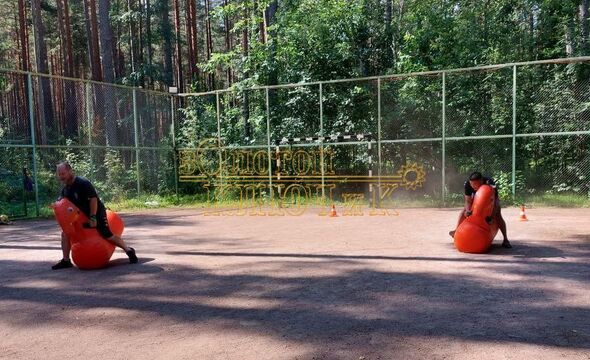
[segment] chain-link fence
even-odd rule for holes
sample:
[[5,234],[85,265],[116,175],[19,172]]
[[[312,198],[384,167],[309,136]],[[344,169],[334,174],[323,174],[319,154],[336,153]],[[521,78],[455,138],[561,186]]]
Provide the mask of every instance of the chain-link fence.
[[289,192],[340,201],[362,194],[368,202],[379,200],[430,206],[450,205],[462,201],[462,185],[471,171],[480,171],[497,179],[503,199],[521,202],[536,198],[560,197],[565,204],[579,198],[590,203],[590,57],[583,57],[442,71],[240,89],[234,88],[209,93],[172,95],[135,88],[13,71],[0,71],[0,213],[15,216],[38,213],[39,208],[54,200],[60,188],[54,173],[56,162],[67,158],[79,174],[92,180],[106,201],[127,199],[145,194],[197,194],[203,199],[220,198],[220,192],[236,198],[259,196],[266,199]]
[[[408,184],[398,184],[392,200],[415,204],[440,206],[461,203],[463,183],[471,172],[480,171],[497,179],[502,199],[517,202],[561,196],[565,204],[572,199],[584,199],[586,205],[590,202],[590,57],[583,57],[409,74],[240,89],[230,89],[204,94],[182,94],[185,116],[180,125],[181,131],[190,135],[183,144],[184,157],[192,151],[197,154],[189,159],[196,164],[180,169],[180,181],[185,191],[210,191],[216,187],[210,177],[200,178],[198,139],[213,138],[216,145],[207,145],[217,171],[214,177],[224,179],[217,187],[222,189],[232,177],[243,183],[246,177],[261,184],[259,196],[268,196],[268,189],[283,181],[285,176],[293,176],[289,184],[303,185],[310,182],[311,172],[286,171],[284,161],[288,156],[294,167],[297,156],[306,158],[322,185],[336,183],[331,200],[340,201],[348,194],[364,194],[370,203],[372,190],[408,172],[408,167],[417,165],[426,176]],[[247,156],[258,157],[269,164],[256,177],[248,168]],[[306,155],[296,155],[298,150],[305,149]],[[420,177],[422,173],[414,171],[411,176]],[[306,185],[309,192],[314,193],[313,187]]]
[[77,173],[92,180],[102,198],[106,201],[120,200],[145,194],[172,193],[176,191],[173,126],[174,117],[173,98],[167,94],[127,87],[60,77],[2,70],[0,74],[0,194],[0,213],[15,217],[39,214],[39,209],[55,200],[58,194],[60,185],[55,177],[55,166],[59,161],[68,160]]

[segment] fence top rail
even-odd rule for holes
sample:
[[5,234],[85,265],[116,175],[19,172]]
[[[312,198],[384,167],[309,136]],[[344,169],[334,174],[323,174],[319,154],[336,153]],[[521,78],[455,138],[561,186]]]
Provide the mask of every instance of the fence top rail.
[[0,73],[12,73],[16,74],[27,75],[57,79],[92,84],[104,86],[108,86],[130,90],[135,90],[147,93],[163,96],[172,96],[173,94],[165,92],[137,87],[120,84],[102,82],[94,80],[77,78],[72,77],[68,77],[60,75],[40,73],[33,72],[13,69],[0,68]]
[[[385,75],[365,77],[351,78],[321,81],[293,83],[287,84],[259,86],[247,87],[242,90],[257,90],[274,89],[289,88],[305,86],[312,86],[326,84],[330,84],[350,82],[356,82],[395,79],[418,76],[437,76],[444,73],[449,74],[453,73],[488,70],[493,70],[518,66],[553,64],[562,64],[586,62],[590,62],[590,56],[583,56],[579,57],[562,58],[521,62],[516,62],[500,64],[478,66],[444,70],[436,70]],[[175,95],[182,97],[197,96],[214,95],[227,92],[236,92],[240,90],[233,88],[228,88],[208,92],[188,93],[179,93]]]

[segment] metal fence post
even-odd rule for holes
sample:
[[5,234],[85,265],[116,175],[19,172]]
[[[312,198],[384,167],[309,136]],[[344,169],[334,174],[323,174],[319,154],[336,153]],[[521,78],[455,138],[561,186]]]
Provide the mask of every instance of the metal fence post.
[[381,138],[381,78],[377,78],[378,102],[378,106],[377,129],[377,137],[378,159],[378,192],[377,190],[379,208],[382,208],[380,203],[381,199],[381,183],[382,161]]
[[138,118],[137,109],[137,98],[136,91],[134,88],[132,92],[133,106],[134,130],[134,137],[136,157],[136,168],[137,190],[137,195],[140,196],[140,161],[139,140]]
[[220,102],[219,91],[215,91],[216,97],[216,110],[218,134],[218,144],[219,166],[219,177],[221,185],[223,185],[223,171],[222,166],[223,168],[222,157],[222,145],[221,130],[220,107]]
[[178,162],[177,153],[176,139],[175,134],[176,128],[175,124],[176,120],[174,103],[175,97],[171,94],[169,98],[170,100],[171,125],[172,148],[173,154],[175,186],[175,193],[178,201],[178,181],[177,160]]
[[517,90],[517,68],[515,64],[513,67],[513,99],[512,130],[512,197],[514,201],[516,192],[516,112]]
[[268,166],[269,186],[271,201],[274,197],[272,183],[272,169],[271,150],[271,146],[270,123],[270,113],[269,94],[269,90],[267,86],[265,89],[266,102],[267,128],[267,142],[268,162]]
[[320,158],[321,180],[322,197],[322,201],[326,200],[325,199],[325,180],[324,157],[324,141],[323,136],[324,138],[323,117],[323,84],[321,81],[319,84],[319,94],[320,128]]
[[446,202],[446,181],[445,176],[446,168],[445,170],[446,164],[446,72],[443,71],[442,74],[442,137],[442,197],[443,207]]
[[35,194],[35,209],[36,217],[39,217],[39,195],[38,182],[39,180],[37,168],[37,154],[36,137],[33,101],[32,82],[32,77],[30,73],[27,73],[28,96],[29,118],[30,130],[31,136],[31,140],[33,155],[33,171]]

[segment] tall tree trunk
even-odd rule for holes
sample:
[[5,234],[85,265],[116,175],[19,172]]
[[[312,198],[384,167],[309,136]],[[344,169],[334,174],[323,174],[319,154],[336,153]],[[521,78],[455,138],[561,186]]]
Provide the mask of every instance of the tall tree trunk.
[[[26,8],[24,0],[18,0],[18,25],[16,31],[16,38],[20,52],[20,68],[24,71],[30,71],[29,49],[28,42],[28,32],[26,18]],[[21,110],[24,115],[28,115],[29,111],[30,98],[29,97],[30,91],[27,76],[19,76],[20,81],[17,82],[17,89],[22,93],[20,98],[26,100],[22,102]]]
[[[210,6],[210,0],[205,0],[205,12],[206,26],[205,24],[206,30],[206,53],[207,57],[206,59],[208,62],[211,58],[213,51],[213,46],[211,25]],[[208,89],[213,90],[215,86],[215,78],[214,73],[210,72],[207,78],[208,80]]]
[[[27,119],[25,128],[30,129],[28,118],[28,98],[26,100],[27,88],[27,75],[15,74],[16,81],[12,83],[13,92],[15,92],[18,99],[26,99],[25,101],[19,101],[17,111],[19,118]],[[14,53],[10,58],[18,59],[22,61],[20,48],[22,49],[20,38],[21,29],[19,28],[18,14],[15,14],[13,23],[14,27],[12,32],[10,33],[12,42],[15,46],[12,52]],[[18,69],[22,64],[17,64]]]
[[[225,42],[225,47],[226,53],[231,52],[232,48],[230,29],[231,29],[231,25],[229,16],[225,12],[224,17]],[[232,70],[231,65],[227,67],[226,75],[227,77],[227,87],[231,87],[233,83],[232,74]],[[226,9],[228,5],[228,0],[224,0],[223,4]]]
[[192,6],[192,21],[191,25],[193,34],[193,39],[192,43],[195,67],[194,68],[195,74],[194,74],[196,82],[198,85],[200,81],[200,71],[198,66],[199,60],[198,36],[198,16],[197,1],[191,0]]
[[[243,23],[242,38],[242,55],[244,59],[247,59],[249,55],[249,33],[248,29],[249,25],[249,14],[247,6],[244,6],[243,15],[244,25]],[[242,115],[244,119],[244,136],[247,141],[251,136],[251,128],[249,118],[249,98],[247,90],[244,90],[243,95],[243,102]],[[248,71],[244,71],[244,79],[248,79],[249,75]]]
[[393,42],[392,19],[393,12],[392,9],[392,0],[385,0],[385,31],[386,47],[387,45],[386,52],[385,67],[391,67],[393,64],[392,59],[393,61],[393,49],[394,47]]
[[[139,11],[136,0],[127,0],[127,4],[129,15],[129,54],[132,76],[134,86],[144,86],[143,75],[141,69],[141,64],[143,64],[142,53],[142,44],[143,42],[142,37],[141,14]],[[137,17],[139,17],[139,21],[137,21]]]
[[19,17],[18,21],[19,27],[18,35],[19,33],[20,51],[21,69],[24,71],[30,71],[30,60],[29,56],[28,35],[26,6],[25,5],[24,0],[18,0]]
[[113,35],[114,37],[113,42],[118,45],[113,49],[113,54],[115,73],[115,78],[118,79],[124,77],[126,74],[125,65],[126,67],[125,56],[124,51],[123,51],[121,38],[124,31],[123,27],[120,22],[117,25],[117,31]]
[[[273,38],[275,34],[275,31],[269,30],[275,22],[276,14],[278,7],[278,0],[274,0],[269,3],[264,15],[265,25],[265,40],[268,41],[268,37]],[[268,82],[269,85],[276,85],[278,81],[275,59],[276,53],[276,40],[272,38],[271,44],[269,48],[269,62],[270,70]]]
[[[45,29],[42,18],[40,0],[31,0],[32,15],[35,43],[35,48],[36,68],[38,73],[49,74],[47,55],[47,50],[45,42]],[[54,115],[51,96],[51,86],[50,79],[46,77],[40,77],[39,81],[38,102],[43,109],[39,112],[41,128],[40,136],[39,140],[41,144],[47,144],[47,130],[54,127]]]
[[139,84],[143,89],[145,86],[145,68],[146,68],[144,56],[144,50],[145,42],[143,20],[143,11],[142,4],[141,0],[139,0],[139,3],[137,7],[138,16],[137,29],[138,42],[137,51],[137,61],[140,65],[138,70],[140,71]]
[[402,36],[401,31],[402,33],[402,20],[404,15],[405,9],[405,0],[397,0],[397,9],[396,30],[394,34],[392,34],[392,66],[395,71],[399,70],[397,67],[397,57],[399,50]]
[[193,19],[193,10],[194,0],[186,0],[185,3],[186,26],[187,46],[188,58],[187,63],[188,61],[189,74],[187,82],[190,85],[194,79],[195,67],[193,40],[193,25],[192,27]]
[[88,42],[89,62],[91,70],[91,79],[95,81],[102,81],[102,73],[99,46],[98,22],[96,12],[96,4],[95,0],[84,0],[85,19]]
[[146,43],[148,67],[148,73],[147,71],[148,79],[148,87],[153,89],[153,54],[152,43],[151,20],[151,13],[150,0],[145,0],[146,21],[145,25],[146,33]]
[[[73,49],[72,40],[71,25],[68,0],[57,0],[58,18],[60,33],[62,39],[61,44],[63,60],[63,75],[67,77],[75,77],[74,68]],[[77,132],[77,105],[75,89],[75,85],[73,81],[69,80],[64,80],[65,99],[64,103],[65,109],[65,124],[64,135],[68,138],[72,138]]]
[[[84,0],[84,11],[88,43],[88,52],[91,75],[91,79],[95,81],[102,81],[102,73],[99,49],[98,32],[98,26],[96,12],[96,4],[95,0]],[[104,109],[103,107],[104,99],[102,91],[96,91],[96,85],[92,85],[90,86],[92,97],[92,106],[94,117],[91,123],[91,129],[88,130],[92,133],[94,128],[100,129],[104,127]]]
[[[100,44],[102,59],[104,81],[108,83],[115,83],[113,53],[113,34],[109,16],[110,0],[99,0],[98,14],[99,18],[100,40]],[[117,120],[115,116],[116,105],[114,95],[112,89],[105,88],[105,104],[105,129],[107,145],[114,146],[118,146],[117,129]]]
[[[269,66],[268,85],[274,85],[278,84],[278,78],[276,60],[276,46],[275,31],[271,29],[275,22],[276,14],[278,7],[278,0],[274,0],[269,3],[264,15],[265,29],[265,36],[267,43],[270,43],[268,50],[268,60]],[[269,106],[271,109],[275,108],[277,101],[277,90],[269,90]]]
[[[63,84],[63,79],[59,78],[53,78],[53,83],[54,95],[52,100],[55,105],[56,125],[56,130],[57,134],[63,134],[64,124],[64,114],[63,91],[64,93]],[[51,54],[51,64],[52,74],[56,74],[61,75],[63,70],[62,67],[63,62],[61,52],[61,48],[58,48],[57,51]]]
[[164,39],[164,52],[163,56],[164,70],[163,78],[164,82],[167,86],[172,86],[173,82],[172,50],[172,27],[170,22],[169,13],[169,4],[168,0],[162,0],[160,12],[162,16],[162,31]]
[[[239,43],[239,40],[241,35],[239,33],[231,31],[230,33],[229,42],[229,48],[233,51],[236,43]],[[235,15],[228,19],[229,27],[229,29],[234,30],[235,22]],[[236,80],[236,72],[232,65],[230,68],[230,72],[232,81],[232,85]]]
[[[579,14],[581,30],[582,38],[582,49],[587,50],[589,49],[588,37],[589,33],[588,18],[589,0],[581,0],[579,7]],[[583,55],[589,55],[586,51]]]
[[178,88],[179,92],[184,92],[184,88],[182,66],[181,38],[180,25],[180,17],[179,0],[173,0],[174,6],[175,27],[176,47],[176,81]]
[[[264,44],[266,43],[267,35],[265,20],[266,16],[266,9],[262,10],[262,15],[261,19],[258,24],[259,39],[260,43]],[[259,8],[258,1],[254,0],[254,5],[253,5],[256,12],[257,14],[259,10]]]
[[[134,40],[136,37],[136,29],[134,21],[134,14],[135,10],[134,5],[134,1],[130,0],[127,0],[127,5],[130,16],[128,17],[129,25],[129,54],[132,77],[134,79],[136,79],[136,68],[135,64],[137,57],[136,44]],[[133,85],[137,85],[136,81],[134,80]]]
[[527,9],[529,16],[528,21],[528,25],[530,40],[529,49],[530,59],[536,59],[536,52],[537,48],[536,43],[537,40],[535,36],[535,20],[534,11],[532,7],[528,5]]

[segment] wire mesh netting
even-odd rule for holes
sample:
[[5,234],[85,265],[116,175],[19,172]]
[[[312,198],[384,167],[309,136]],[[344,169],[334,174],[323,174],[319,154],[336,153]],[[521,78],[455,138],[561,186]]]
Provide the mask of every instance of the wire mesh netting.
[[[555,196],[561,194],[568,194],[583,198],[590,198],[590,134],[584,135],[559,136],[525,137],[519,138],[516,143],[517,149],[522,149],[526,156],[519,155],[516,159],[517,164],[516,171],[516,194],[524,199],[537,197],[543,195]],[[546,154],[552,154],[549,158]]]
[[28,95],[29,86],[26,75],[10,73],[0,73],[0,139],[2,139],[2,144],[21,145],[31,145],[31,131],[29,118]]
[[446,137],[458,137],[492,135],[503,135],[512,134],[512,95],[513,81],[512,67],[494,70],[484,71],[475,71],[464,73],[452,73],[447,75],[446,82],[446,114],[445,133]]
[[[395,197],[401,201],[433,205],[454,204],[462,201],[462,185],[471,172],[478,171],[495,178],[501,187],[500,195],[508,201],[524,201],[532,195],[563,193],[587,195],[587,179],[590,173],[583,156],[587,151],[589,93],[588,65],[583,62],[566,64],[502,65],[495,67],[404,76],[383,77],[377,80],[341,81],[272,87],[268,89],[269,97],[268,112],[264,103],[264,96],[249,95],[249,113],[244,110],[243,95],[227,93],[223,96],[238,97],[237,101],[222,103],[221,117],[234,113],[233,121],[220,121],[221,140],[246,148],[250,145],[263,146],[266,116],[269,120],[268,138],[271,148],[280,139],[289,139],[291,147],[316,147],[331,153],[338,176],[394,176],[407,171],[409,166],[419,166],[424,176],[417,191],[399,191]],[[306,138],[345,134],[353,136],[347,141],[311,140]],[[540,167],[541,162],[547,172],[538,183],[531,181]],[[351,182],[333,193],[338,197],[350,190]],[[355,141],[356,134],[369,134],[372,138]],[[368,192],[371,187],[359,187],[353,191]],[[578,156],[560,156],[561,152]]]
[[3,72],[0,77],[0,176],[2,183],[0,190],[0,213],[15,217],[36,214],[40,209],[57,198],[60,187],[55,175],[55,165],[64,159],[71,163],[77,174],[88,178],[93,182],[103,200],[108,201],[122,200],[140,195],[175,192],[175,179],[172,125],[174,115],[170,96],[138,89],[69,79],[53,76]]
[[577,131],[590,131],[590,78],[588,74],[588,65],[580,64],[564,65],[525,66],[518,69],[517,80],[517,133],[526,134]]
[[430,76],[420,76],[385,79],[381,82],[381,141],[404,139],[415,139],[438,138],[442,136],[442,85],[441,74]]
[[[345,201],[346,197],[363,195],[364,203],[373,201],[377,188],[380,200],[432,206],[462,202],[462,184],[473,170],[496,178],[503,199],[516,202],[559,198],[565,203],[590,203],[590,66],[586,60],[575,60],[503,65],[478,69],[455,70],[362,79],[225,90],[204,94],[178,96],[120,86],[16,72],[0,72],[0,212],[20,217],[54,200],[59,188],[54,172],[56,162],[67,159],[79,174],[93,180],[106,202],[153,194],[188,194],[202,200],[245,196],[238,188],[227,190],[230,177],[255,185],[260,197],[286,196],[285,189],[292,184],[289,201],[295,206],[299,195],[318,197],[327,193],[331,201]],[[220,177],[223,194],[216,194],[202,177],[209,179]],[[394,197],[383,199],[380,186],[390,186]],[[328,190],[336,178],[338,184]]]
[[319,85],[304,85],[294,87],[274,89],[269,89],[269,105],[270,131],[271,145],[284,138],[307,137],[320,136],[320,116]]
[[32,148],[18,147],[0,147],[2,154],[2,165],[0,169],[0,214],[8,215],[14,218],[27,216],[29,210],[35,206],[34,186],[34,182],[33,172],[31,171],[33,163]]

